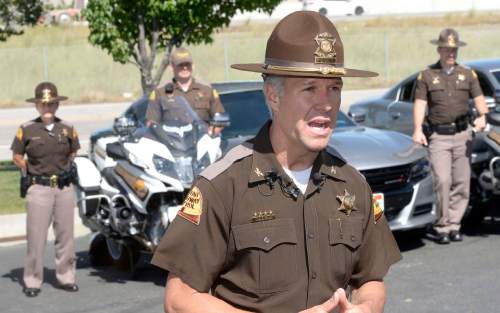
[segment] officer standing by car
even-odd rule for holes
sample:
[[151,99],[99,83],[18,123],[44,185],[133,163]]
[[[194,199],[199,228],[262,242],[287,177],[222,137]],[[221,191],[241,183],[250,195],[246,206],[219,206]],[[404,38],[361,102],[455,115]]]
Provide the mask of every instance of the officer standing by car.
[[[199,83],[192,75],[195,67],[191,53],[186,48],[180,47],[173,51],[171,57],[171,64],[174,76],[171,82],[151,93],[147,111],[146,118],[148,125],[152,123],[159,123],[162,119],[162,115],[167,109],[162,106],[168,103],[168,99],[163,105],[159,98],[162,97],[183,96],[202,120],[209,124],[211,119],[215,114],[225,112],[220,100],[217,91],[209,86]],[[221,132],[222,128],[209,126],[209,133],[212,135],[217,135]]]
[[[474,130],[479,132],[485,128],[488,109],[484,99],[476,73],[472,70],[456,63],[459,48],[467,44],[459,40],[459,35],[455,30],[447,28],[441,31],[438,39],[431,40],[431,44],[438,45],[437,49],[440,59],[418,75],[415,94],[414,112],[414,129],[413,138],[414,142],[425,145],[429,144],[429,152],[434,181],[434,187],[437,197],[437,205],[440,216],[438,220],[427,234],[438,243],[443,244],[463,240],[460,232],[461,220],[469,203],[470,175],[470,159],[472,132],[469,126],[470,117],[469,112],[468,100],[472,97],[479,116],[473,120]],[[426,137],[423,130],[423,124],[425,117],[428,122],[430,137]],[[426,118],[426,108],[429,112]]]
[[27,219],[26,223],[27,239],[27,255],[25,261],[23,277],[24,286],[23,291],[27,297],[35,297],[40,293],[43,280],[43,260],[48,228],[52,222],[55,235],[55,248],[56,278],[61,289],[72,292],[79,291],[75,281],[74,218],[75,199],[72,184],[76,176],[72,163],[77,151],[80,147],[77,133],[73,126],[61,120],[55,116],[60,101],[67,100],[66,96],[60,96],[55,85],[49,82],[42,82],[35,87],[35,97],[25,100],[35,104],[39,117],[20,126],[12,143],[13,159],[14,164],[21,169],[23,174],[21,190],[21,194],[26,196],[26,203]]
[[[345,68],[342,42],[334,25],[326,17],[312,11],[299,11],[286,16],[275,28],[268,41],[264,64],[236,64],[233,69],[263,73],[265,98],[273,112],[273,119],[264,125],[255,138],[229,151],[225,157],[202,172],[187,196],[177,216],[169,227],[154,255],[152,263],[169,271],[165,292],[165,312],[334,312],[382,312],[385,301],[384,277],[391,265],[400,259],[400,254],[384,215],[372,205],[372,193],[364,177],[327,146],[335,125],[340,105],[343,77],[373,77],[376,73]],[[346,288],[352,288],[352,298],[346,294]]]

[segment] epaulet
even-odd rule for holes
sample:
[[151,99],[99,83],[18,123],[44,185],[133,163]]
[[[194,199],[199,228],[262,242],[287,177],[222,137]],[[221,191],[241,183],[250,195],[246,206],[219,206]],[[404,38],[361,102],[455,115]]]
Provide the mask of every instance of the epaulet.
[[64,126],[69,128],[73,128],[74,127],[73,124],[70,123],[64,120],[58,120],[60,121],[56,121],[58,122]]
[[35,124],[35,120],[31,120],[22,124],[21,125],[20,127],[23,128],[25,128],[31,125]]
[[463,64],[458,64],[458,67],[461,67],[467,70],[472,70],[472,68],[467,65]]
[[332,156],[340,160],[344,163],[348,163],[347,162],[336,149],[329,145],[328,145],[325,150]]
[[242,159],[253,154],[253,144],[249,142],[245,142],[230,150],[227,154],[217,161],[205,169],[200,175],[201,176],[209,180],[213,179],[222,173],[226,170],[233,164],[237,161]]

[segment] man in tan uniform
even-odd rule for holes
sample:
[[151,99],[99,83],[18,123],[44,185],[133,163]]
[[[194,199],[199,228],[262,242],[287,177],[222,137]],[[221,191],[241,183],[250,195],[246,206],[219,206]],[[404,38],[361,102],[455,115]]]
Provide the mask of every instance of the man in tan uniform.
[[[273,112],[273,120],[265,124],[254,139],[235,148],[199,176],[173,223],[169,227],[154,255],[152,263],[169,271],[165,294],[165,312],[174,312],[366,312],[379,313],[383,311],[386,296],[383,279],[391,265],[400,259],[400,254],[383,213],[373,209],[370,188],[363,176],[327,145],[334,128],[341,97],[342,77],[371,77],[377,73],[345,68],[343,62],[343,45],[335,27],[327,18],[315,12],[302,11],[289,14],[276,27],[268,40],[265,64],[236,64],[232,68],[263,73],[265,97]],[[350,287],[352,298],[345,293]]]
[[[181,47],[172,52],[171,63],[174,75],[173,81],[154,91],[150,96],[150,102],[146,114],[147,124],[158,123],[162,120],[162,115],[168,110],[163,106],[169,102],[162,104],[160,97],[167,97],[167,95],[182,96],[188,101],[192,108],[202,120],[208,123],[215,114],[225,112],[220,100],[217,91],[209,86],[197,82],[192,75],[194,69],[194,65],[192,57],[189,51],[185,48]],[[217,135],[223,129],[220,127],[209,127],[210,134]]]
[[[437,51],[440,56],[439,61],[432,65],[418,75],[415,94],[414,113],[414,129],[413,138],[414,142],[425,145],[429,144],[429,152],[434,181],[434,188],[437,195],[437,204],[440,217],[429,233],[430,237],[440,244],[446,244],[452,241],[461,241],[460,224],[469,200],[470,178],[470,153],[472,134],[468,127],[469,115],[468,100],[472,97],[479,116],[474,122],[475,131],[482,131],[486,124],[485,116],[488,111],[475,71],[456,63],[458,48],[467,44],[459,40],[458,33],[452,29],[444,29],[437,40],[431,40],[431,43],[437,45]],[[426,112],[428,108],[428,114],[427,119],[432,133],[429,143],[423,132],[422,125]]]
[[[27,255],[25,261],[23,280],[25,285],[23,292],[29,297],[34,297],[38,295],[43,281],[43,260],[48,228],[52,222],[55,234],[56,270],[56,277],[61,289],[73,292],[79,291],[75,281],[75,256],[73,235],[75,198],[72,183],[75,178],[75,172],[71,170],[71,162],[80,146],[77,133],[73,126],[57,118],[55,114],[60,102],[68,97],[59,96],[55,85],[49,82],[42,82],[35,88],[35,97],[26,100],[36,104],[36,108],[41,116],[20,126],[11,146],[14,164],[28,174],[29,184],[26,195],[27,227]],[[23,158],[26,153],[27,159]]]

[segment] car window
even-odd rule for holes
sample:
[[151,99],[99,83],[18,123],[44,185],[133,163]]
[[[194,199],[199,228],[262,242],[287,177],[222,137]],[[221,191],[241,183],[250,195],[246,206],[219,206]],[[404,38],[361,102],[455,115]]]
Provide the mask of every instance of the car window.
[[498,71],[493,71],[491,72],[499,84],[500,84],[500,70],[496,70]]
[[259,130],[265,122],[271,118],[271,114],[265,101],[263,93],[261,90],[251,90],[249,91],[233,92],[220,95],[220,98],[226,112],[229,114],[231,123],[229,127],[224,127],[222,134],[225,138],[231,138],[241,136],[256,135]]
[[401,86],[401,88],[399,100],[405,102],[409,102],[413,103],[414,99],[414,95],[416,79],[412,79],[406,83]]
[[494,92],[486,76],[482,73],[478,71],[476,71],[482,92],[483,92],[484,96],[491,97],[494,95]]

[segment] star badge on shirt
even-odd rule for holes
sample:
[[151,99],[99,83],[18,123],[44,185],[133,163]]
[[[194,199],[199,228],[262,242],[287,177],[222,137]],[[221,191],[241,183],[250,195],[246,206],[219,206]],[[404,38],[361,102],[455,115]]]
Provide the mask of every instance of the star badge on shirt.
[[336,198],[338,200],[342,203],[341,204],[340,208],[338,208],[339,211],[344,213],[348,216],[350,215],[352,211],[356,211],[357,209],[355,206],[355,195],[350,195],[346,189],[344,191],[344,195],[337,195]]

